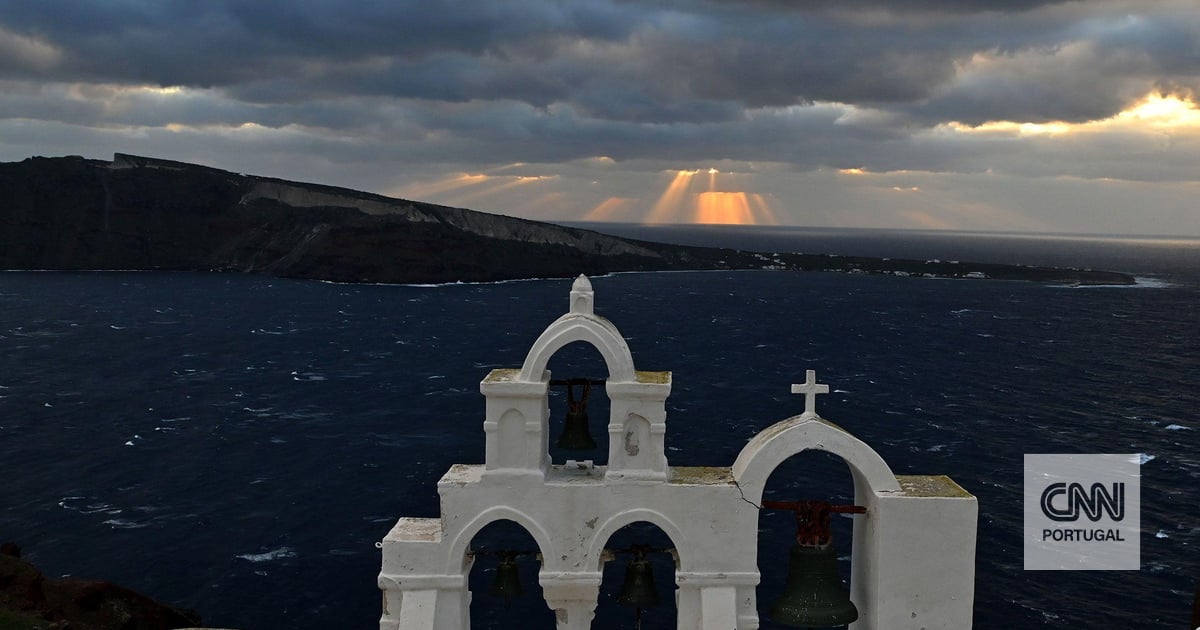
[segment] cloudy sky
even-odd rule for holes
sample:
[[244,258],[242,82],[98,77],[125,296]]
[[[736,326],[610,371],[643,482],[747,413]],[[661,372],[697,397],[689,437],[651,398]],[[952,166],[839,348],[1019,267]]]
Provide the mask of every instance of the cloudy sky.
[[743,223],[818,226],[1102,233],[1200,236],[1200,7],[1193,0],[515,0],[0,0],[0,161],[68,154],[107,159],[124,152],[202,163],[229,170],[350,187],[390,195],[544,220]]

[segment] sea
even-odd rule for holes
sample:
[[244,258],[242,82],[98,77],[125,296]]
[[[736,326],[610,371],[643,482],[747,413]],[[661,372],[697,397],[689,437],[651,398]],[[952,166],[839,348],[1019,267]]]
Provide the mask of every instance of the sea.
[[[15,542],[45,574],[109,580],[201,614],[206,625],[249,630],[346,630],[378,627],[380,540],[400,516],[439,515],[436,481],[453,463],[482,463],[484,402],[478,383],[495,367],[518,367],[541,330],[567,309],[570,279],[430,286],[339,284],[236,273],[0,272],[0,540]],[[758,250],[1087,267],[1132,273],[1136,286],[1065,287],[1033,283],[783,271],[631,273],[592,278],[597,309],[624,333],[639,369],[673,371],[666,440],[671,465],[729,466],[752,435],[803,410],[804,399],[788,392],[812,368],[832,392],[817,399],[817,412],[871,444],[898,474],[946,474],[979,499],[974,628],[985,630],[1036,628],[1181,628],[1187,626],[1200,572],[1200,239],[736,227],[603,225],[603,231],[653,240]],[[1038,453],[1125,453],[1141,461],[1141,569],[1137,571],[1024,571],[1022,544],[1023,456]],[[534,542],[514,524],[501,522],[480,532],[475,550],[518,551],[523,594],[509,602],[487,595],[497,554],[479,553],[471,573],[473,628],[549,629],[555,620],[540,598]],[[853,487],[843,461],[807,451],[785,462],[769,479],[767,498],[853,501]],[[763,628],[778,628],[767,611],[785,589],[791,516],[763,511],[758,552]],[[643,629],[675,627],[669,537],[651,526],[631,526],[616,534],[609,547],[650,544],[659,604],[640,615]],[[607,566],[594,628],[634,628],[638,613],[615,602],[627,567],[620,553]],[[549,363],[555,376],[605,377],[599,353],[571,345]],[[550,448],[553,459],[605,459],[607,405],[601,391],[588,410],[600,450],[580,456]],[[833,531],[845,579],[854,545],[848,518],[836,518]],[[565,397],[557,391],[550,402],[558,429]]]

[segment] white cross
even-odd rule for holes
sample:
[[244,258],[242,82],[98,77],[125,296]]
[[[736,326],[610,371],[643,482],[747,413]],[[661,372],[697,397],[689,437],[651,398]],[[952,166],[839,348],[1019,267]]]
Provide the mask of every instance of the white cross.
[[815,370],[806,370],[806,382],[802,384],[791,384],[791,394],[805,394],[805,407],[804,416],[817,416],[815,409],[816,395],[829,393],[829,386],[825,384],[820,384],[816,383]]

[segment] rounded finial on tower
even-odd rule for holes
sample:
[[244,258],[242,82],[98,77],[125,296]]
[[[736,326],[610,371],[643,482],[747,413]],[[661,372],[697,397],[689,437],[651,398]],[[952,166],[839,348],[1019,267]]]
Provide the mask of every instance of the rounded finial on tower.
[[588,278],[584,275],[580,274],[573,283],[570,294],[570,313],[593,314],[594,296],[592,286]]

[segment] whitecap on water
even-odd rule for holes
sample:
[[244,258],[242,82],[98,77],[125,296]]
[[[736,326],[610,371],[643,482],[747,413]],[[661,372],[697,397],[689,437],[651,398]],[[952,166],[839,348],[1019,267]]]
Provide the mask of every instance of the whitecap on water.
[[1131,457],[1129,461],[1143,465],[1157,458],[1156,456],[1144,453],[1139,453]]
[[83,500],[88,498],[83,496],[69,496],[65,497],[62,497],[58,503],[59,506],[66,509],[70,509],[78,511],[76,508],[68,505],[67,504],[71,502]]
[[108,515],[116,515],[122,513],[123,510],[106,503],[100,502],[84,502],[89,498],[82,496],[69,496],[67,497],[62,497],[58,503],[61,508],[84,514],[102,513]]
[[257,563],[267,562],[294,557],[297,555],[292,548],[285,546],[276,549],[256,554],[240,554],[235,557],[252,562]]
[[1054,288],[1077,289],[1128,289],[1143,288],[1147,289],[1168,288],[1176,286],[1176,284],[1156,278],[1134,276],[1134,284],[1092,284],[1050,285]]
[[1191,430],[1193,428],[1177,424],[1170,424],[1163,428],[1169,430]]
[[178,370],[172,370],[173,375],[180,379],[185,379],[208,380],[209,376],[209,372],[205,370],[201,370],[185,368],[182,372]]
[[147,525],[123,519],[109,519],[102,522],[102,524],[108,525],[114,529],[137,529],[146,527]]
[[1170,571],[1170,566],[1161,562],[1148,562],[1143,565],[1142,570],[1152,574],[1158,574],[1168,572]]

